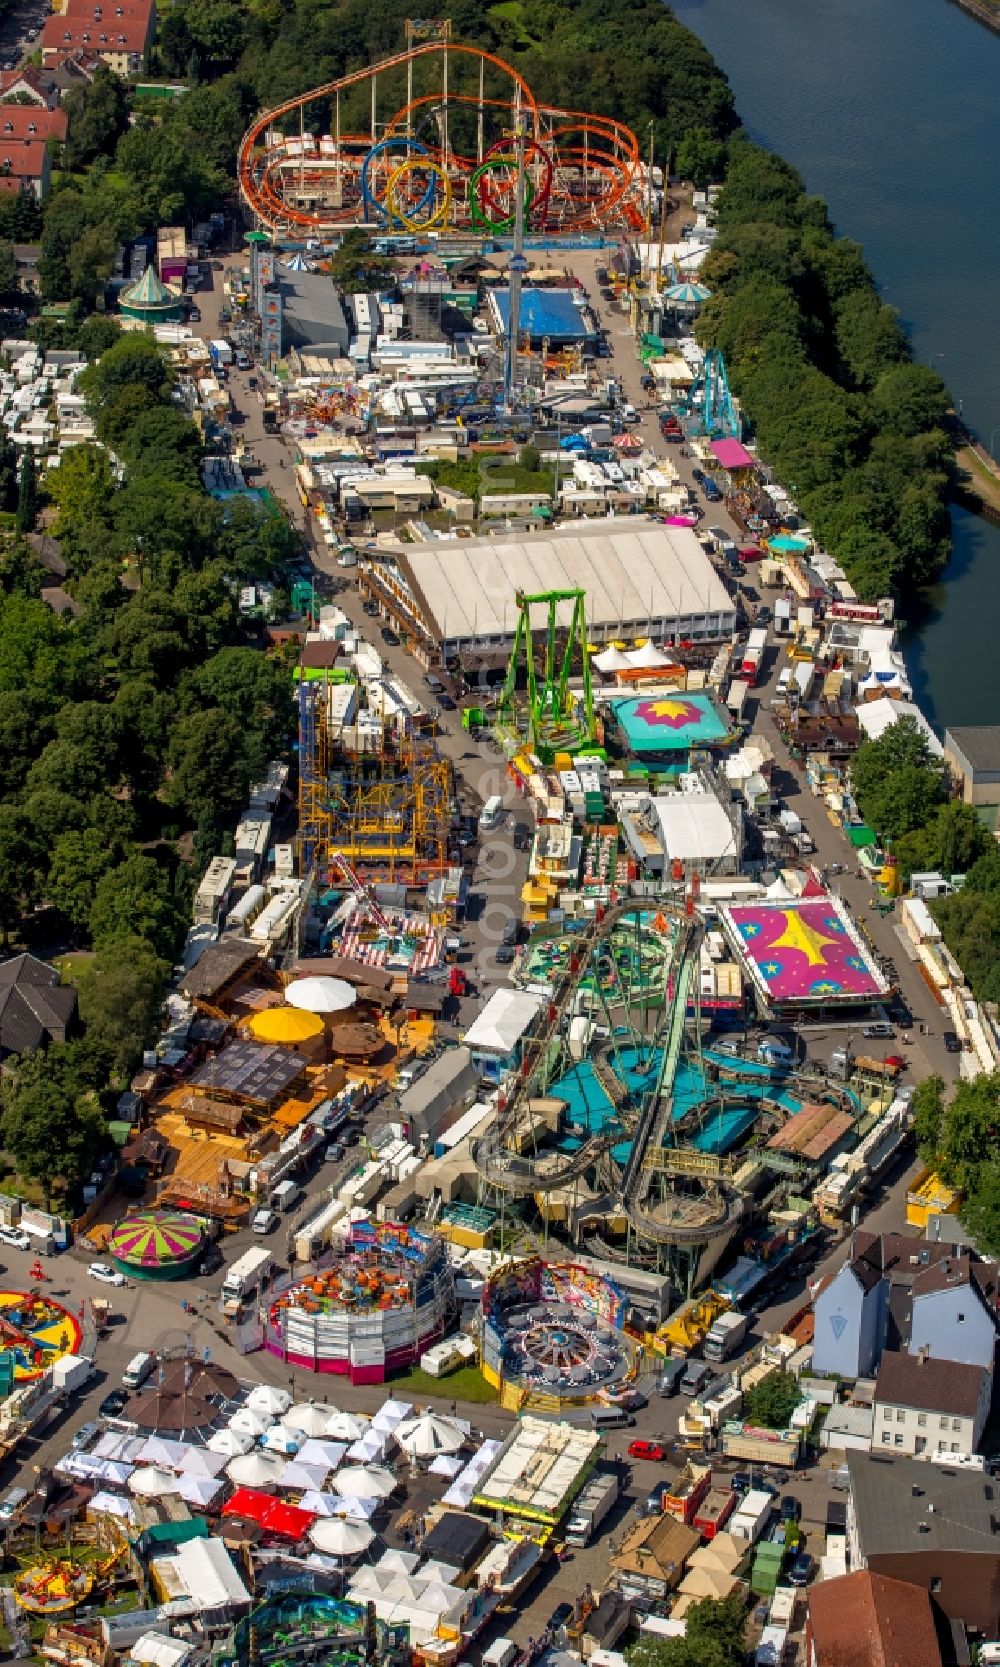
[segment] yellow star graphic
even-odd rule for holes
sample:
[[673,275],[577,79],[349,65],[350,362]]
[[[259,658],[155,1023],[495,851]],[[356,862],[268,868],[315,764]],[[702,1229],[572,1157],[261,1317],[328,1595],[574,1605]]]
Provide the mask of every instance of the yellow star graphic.
[[802,953],[810,966],[826,965],[825,946],[836,946],[840,940],[832,934],[825,935],[804,921],[797,911],[790,910],[785,912],[785,926],[781,936],[772,941],[770,948],[787,948]]

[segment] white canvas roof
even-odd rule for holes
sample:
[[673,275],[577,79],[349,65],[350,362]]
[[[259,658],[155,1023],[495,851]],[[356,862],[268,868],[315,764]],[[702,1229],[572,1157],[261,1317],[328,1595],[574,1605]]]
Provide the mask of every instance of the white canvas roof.
[[657,796],[653,801],[667,856],[687,861],[715,861],[725,856],[735,856],[736,850],[733,830],[728,817],[714,794],[673,792]]
[[[625,633],[692,634],[697,619],[709,614],[734,619],[733,602],[691,528],[670,526],[633,517],[565,525],[513,539],[494,537],[407,546],[397,558],[422,596],[428,625],[439,641],[514,635],[517,618],[515,592],[536,593],[553,589],[584,589],[590,634]],[[561,627],[571,625],[572,603],[558,605],[557,618]]]
[[941,743],[919,708],[910,701],[892,699],[888,695],[874,700],[860,702],[856,709],[857,716],[867,738],[871,740],[877,739],[895,723],[905,717],[914,719],[932,754],[938,757],[942,756],[943,750]]
[[542,1005],[543,999],[540,995],[508,988],[500,988],[494,992],[465,1035],[465,1045],[471,1049],[479,1049],[506,1054],[512,1051],[533,1021]]

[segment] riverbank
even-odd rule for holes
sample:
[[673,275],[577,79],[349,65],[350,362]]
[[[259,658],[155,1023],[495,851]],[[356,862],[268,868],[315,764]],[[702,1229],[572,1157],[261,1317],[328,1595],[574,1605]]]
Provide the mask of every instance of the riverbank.
[[992,0],[951,0],[954,4],[991,30],[1000,34],[1000,5],[994,4]]
[[955,500],[963,507],[1000,526],[1000,467],[981,444],[966,433],[965,440],[956,448],[956,463],[959,473],[959,480],[955,489]]

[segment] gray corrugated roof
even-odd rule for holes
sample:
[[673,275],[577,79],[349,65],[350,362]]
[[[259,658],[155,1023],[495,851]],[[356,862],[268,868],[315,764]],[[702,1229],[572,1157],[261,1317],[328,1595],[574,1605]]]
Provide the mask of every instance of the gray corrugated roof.
[[1000,770],[1000,726],[986,725],[952,727],[946,731],[945,744],[952,742],[973,770],[993,771]]
[[979,1472],[952,1471],[927,1462],[848,1451],[847,1460],[860,1546],[863,1556],[937,1550],[997,1553],[1000,1543],[994,1521],[996,1484]]

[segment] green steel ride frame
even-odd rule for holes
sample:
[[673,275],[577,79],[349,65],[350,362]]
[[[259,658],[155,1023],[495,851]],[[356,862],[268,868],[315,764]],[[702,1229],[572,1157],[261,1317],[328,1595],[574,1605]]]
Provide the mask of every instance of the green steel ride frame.
[[[544,763],[551,763],[556,752],[574,753],[594,743],[597,738],[588,647],[584,589],[575,589],[516,595],[518,618],[513,647],[498,705],[499,728],[521,736],[517,720],[516,687],[522,656],[526,667],[528,737],[534,751]],[[540,683],[536,670],[531,627],[532,606],[547,607],[547,619],[544,673]],[[582,662],[583,714],[578,713],[578,698],[568,689],[574,650],[578,645]],[[557,640],[557,609],[565,601],[574,606],[566,643],[560,657]]]

